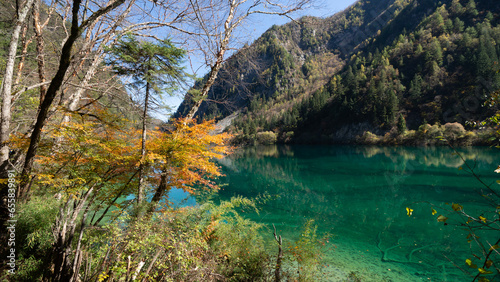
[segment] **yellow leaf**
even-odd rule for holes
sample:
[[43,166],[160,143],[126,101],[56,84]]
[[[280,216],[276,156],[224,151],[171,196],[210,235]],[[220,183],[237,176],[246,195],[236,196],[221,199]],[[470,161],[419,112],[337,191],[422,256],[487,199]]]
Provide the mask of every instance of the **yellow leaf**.
[[477,268],[477,265],[472,263],[471,259],[466,259],[466,261],[465,261],[467,265],[471,268]]
[[500,246],[498,245],[494,245],[490,247],[489,251],[495,250],[500,248]]
[[459,167],[458,170],[463,170],[463,167]]
[[481,274],[493,274],[493,272],[492,271],[488,271],[482,268],[478,268],[478,269]]
[[483,277],[482,277],[477,281],[480,282],[490,282],[490,280]]
[[463,208],[463,206],[459,204],[453,203],[452,205],[452,209],[455,211],[461,211]]
[[437,221],[439,222],[443,222],[445,223],[448,218],[442,215],[440,215],[437,217]]
[[479,216],[479,219],[485,223],[486,223],[487,219],[485,217],[481,216]]
[[432,214],[433,215],[435,215],[437,212],[435,209],[431,208]]
[[407,215],[410,217],[412,215],[413,209],[409,208],[410,207],[406,207]]
[[485,267],[488,268],[492,266],[493,265],[493,261],[489,260],[485,263]]

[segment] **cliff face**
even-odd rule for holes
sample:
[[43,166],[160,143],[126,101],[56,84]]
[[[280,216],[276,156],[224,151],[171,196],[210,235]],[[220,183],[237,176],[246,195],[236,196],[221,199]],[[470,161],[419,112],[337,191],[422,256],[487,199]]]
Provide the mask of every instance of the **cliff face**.
[[[310,142],[347,142],[356,140],[367,131],[383,134],[392,130],[415,129],[424,124],[459,122],[467,127],[469,123],[478,122],[490,116],[497,109],[484,106],[489,94],[499,88],[498,61],[500,50],[499,6],[485,0],[479,1],[384,0],[380,1],[359,1],[344,11],[324,19],[305,17],[296,23],[272,27],[251,45],[240,50],[227,61],[210,93],[209,102],[204,102],[198,114],[198,118],[223,118],[233,113],[240,113],[230,127],[231,132],[250,139],[259,131],[273,131],[283,141]],[[175,116],[182,116],[189,109],[190,97],[189,93]],[[191,92],[201,85],[201,80]]]

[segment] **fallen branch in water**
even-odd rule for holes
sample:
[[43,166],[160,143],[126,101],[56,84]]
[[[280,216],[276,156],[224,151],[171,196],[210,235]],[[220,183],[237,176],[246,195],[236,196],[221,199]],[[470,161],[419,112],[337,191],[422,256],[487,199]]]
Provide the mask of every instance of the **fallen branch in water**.
[[406,261],[393,259],[389,259],[388,256],[388,251],[389,251],[396,248],[400,246],[400,243],[402,239],[403,238],[399,238],[397,244],[384,250],[381,246],[382,241],[381,236],[382,232],[379,232],[377,236],[377,247],[380,251],[382,254],[382,259],[381,257],[382,262],[406,263],[415,263],[420,265],[423,263],[419,262],[412,262],[411,260],[414,253],[415,252],[435,245],[437,244],[431,244],[427,245],[417,248],[413,249],[408,255]]

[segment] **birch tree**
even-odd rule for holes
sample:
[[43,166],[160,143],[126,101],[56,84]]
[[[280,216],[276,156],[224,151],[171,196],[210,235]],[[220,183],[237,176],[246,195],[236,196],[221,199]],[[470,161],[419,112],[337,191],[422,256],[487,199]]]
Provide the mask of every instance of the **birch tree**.
[[8,142],[10,130],[11,111],[12,89],[12,85],[19,38],[22,28],[32,7],[34,0],[26,0],[22,6],[17,11],[16,19],[12,33],[6,62],[6,66],[1,86],[2,108],[1,116],[0,139],[0,160],[2,171],[6,171],[8,166],[9,152]]
[[191,28],[197,36],[189,38],[193,48],[204,56],[206,64],[210,70],[207,76],[207,79],[201,90],[194,99],[194,104],[191,108],[186,117],[193,118],[215,81],[222,66],[230,51],[238,39],[235,35],[236,30],[244,25],[245,21],[254,15],[269,15],[282,16],[290,18],[294,12],[304,9],[312,1],[308,0],[294,0],[288,1],[283,5],[283,1],[263,0],[218,0],[214,1],[204,0],[189,0],[189,4],[192,11],[190,23],[192,23]]

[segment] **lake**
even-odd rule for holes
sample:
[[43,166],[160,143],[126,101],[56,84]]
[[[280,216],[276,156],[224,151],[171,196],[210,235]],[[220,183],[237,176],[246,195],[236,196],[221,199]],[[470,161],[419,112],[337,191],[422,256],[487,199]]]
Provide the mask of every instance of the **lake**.
[[[238,195],[251,198],[265,194],[271,199],[263,204],[259,214],[248,214],[247,216],[267,226],[274,224],[285,241],[293,242],[298,239],[302,226],[310,219],[314,219],[320,234],[330,234],[330,241],[324,249],[325,281],[340,281],[353,271],[363,281],[472,281],[459,267],[474,273],[465,263],[465,259],[473,257],[466,237],[468,232],[457,226],[458,219],[450,212],[452,203],[459,203],[470,213],[488,209],[480,192],[481,185],[467,170],[461,158],[449,147],[426,148],[347,146],[295,146],[275,145],[244,148],[219,161],[226,176],[220,179],[220,183],[228,184],[219,192],[222,200]],[[500,163],[500,150],[493,148],[473,148],[459,148],[460,154],[481,178],[486,183],[496,185],[495,181],[500,178],[494,171]],[[485,240],[498,239],[498,234],[490,232],[483,235]],[[449,216],[448,224],[435,220],[439,214]],[[412,215],[408,217],[406,207],[413,209]],[[431,207],[439,212],[432,216]],[[269,239],[273,233],[269,227]]]

